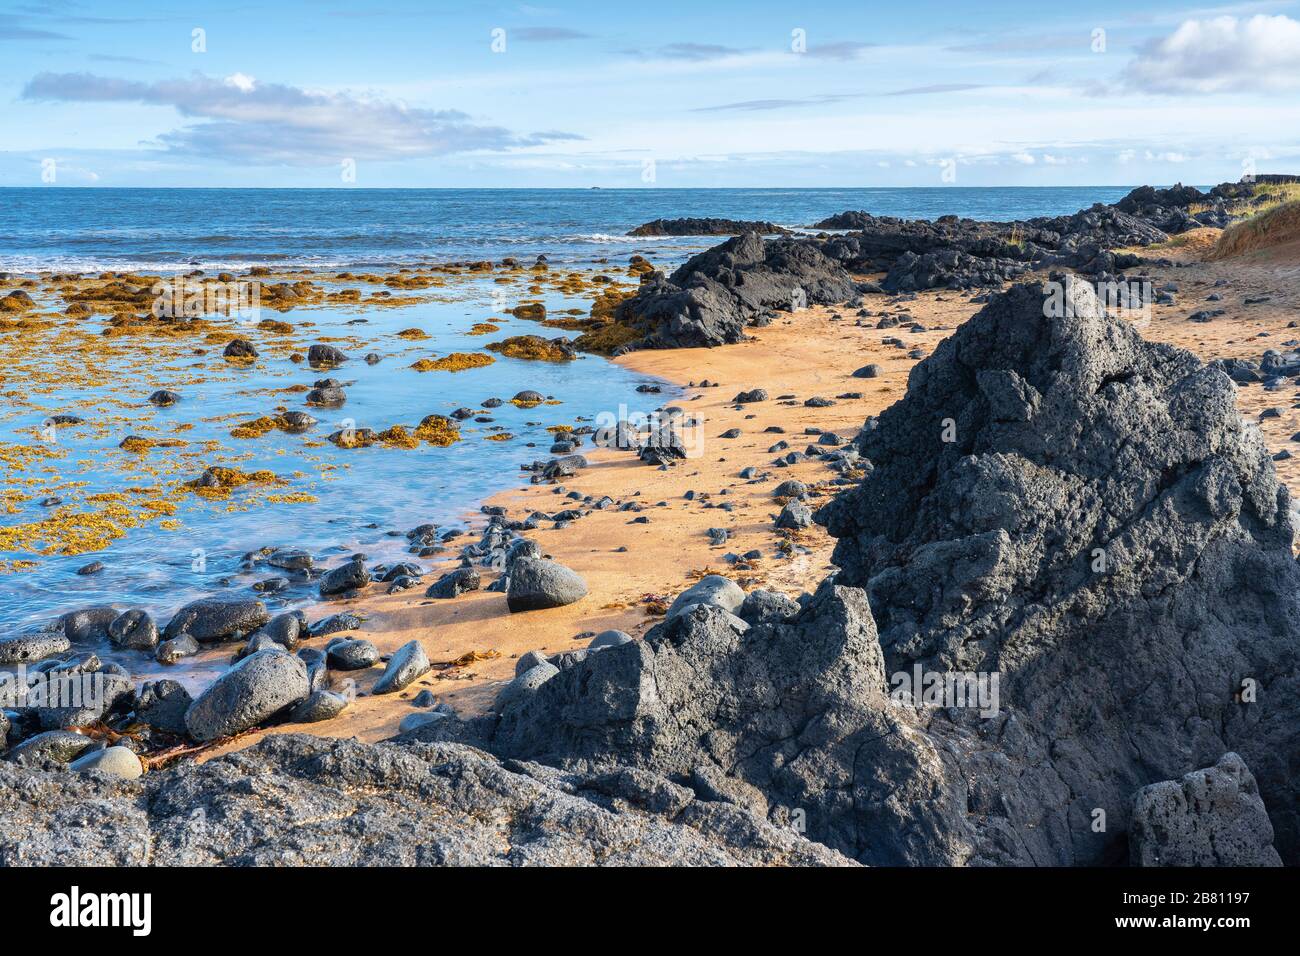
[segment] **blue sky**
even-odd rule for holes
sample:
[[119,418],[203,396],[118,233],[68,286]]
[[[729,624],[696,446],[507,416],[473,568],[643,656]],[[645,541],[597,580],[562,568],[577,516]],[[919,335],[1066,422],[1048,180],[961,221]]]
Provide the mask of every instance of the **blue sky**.
[[0,6],[0,185],[384,187],[527,186],[576,187],[1042,185],[1216,182],[1255,172],[1300,171],[1300,2],[1254,2],[1208,6],[1152,0],[1094,0],[1067,13],[1039,0],[778,3],[657,0],[651,4],[386,2],[367,6],[334,0],[241,4],[30,1]]

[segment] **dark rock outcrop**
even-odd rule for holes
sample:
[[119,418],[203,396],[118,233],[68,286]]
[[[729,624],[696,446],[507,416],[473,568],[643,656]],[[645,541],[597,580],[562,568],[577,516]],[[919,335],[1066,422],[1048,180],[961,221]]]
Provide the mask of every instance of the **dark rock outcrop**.
[[766,235],[788,234],[789,230],[768,221],[746,221],[718,218],[689,218],[657,219],[631,229],[626,235],[635,237],[682,236],[708,236],[739,235],[750,232]]
[[[1248,198],[1251,194],[1251,185],[1242,183],[1225,183],[1205,193],[1196,188],[1179,183],[1165,189],[1146,186],[1137,187],[1115,204],[1115,208],[1144,220],[1167,233],[1176,234],[1206,226],[1224,228],[1231,222],[1228,202]],[[1198,207],[1196,212],[1192,213],[1192,207]]]
[[825,256],[814,242],[791,239],[764,240],[758,233],[746,233],[691,258],[667,278],[657,274],[646,280],[638,293],[618,306],[616,320],[642,333],[636,347],[657,348],[712,346],[743,341],[746,327],[769,319],[775,310],[791,311],[808,304],[828,304],[843,301],[855,293],[855,285],[845,270]]
[[[663,775],[697,793],[761,815],[779,826],[799,828],[811,839],[868,863],[941,865],[967,862],[973,837],[950,822],[965,815],[956,772],[886,695],[882,658],[865,595],[860,590],[825,585],[803,613],[790,623],[752,627],[717,605],[695,603],[652,630],[645,639],[602,650],[553,675],[529,693],[503,693],[500,716],[466,723],[451,719],[419,727],[408,735],[418,739],[462,738],[505,756],[539,761],[575,772],[608,773],[627,768]],[[707,790],[697,781],[715,781]]]
[[[1045,318],[1045,289],[1022,285],[999,297],[912,370],[907,395],[862,436],[860,451],[876,465],[859,487],[840,496],[819,514],[837,544],[838,583],[867,590],[889,671],[998,672],[1005,719],[981,734],[1006,760],[1004,793],[980,786],[1008,808],[982,823],[993,860],[1094,864],[1124,858],[1123,837],[1133,791],[1155,781],[1179,777],[1235,749],[1255,772],[1284,857],[1300,858],[1297,783],[1290,769],[1300,757],[1295,708],[1300,646],[1300,570],[1292,559],[1289,499],[1257,434],[1243,426],[1228,377],[1175,347],[1144,342],[1130,324],[1105,316],[1086,284],[1068,281],[1063,317]],[[935,719],[929,730],[960,752],[961,722]],[[1095,808],[1107,811],[1109,829],[1095,834],[1088,824]]]
[[1136,256],[1115,257],[1107,249],[1149,245],[1167,240],[1168,235],[1152,224],[1112,206],[1098,204],[1073,214],[1014,222],[985,222],[948,215],[933,221],[877,217],[865,212],[847,212],[831,218],[858,231],[825,238],[822,251],[854,273],[886,272],[882,287],[885,291],[908,292],[934,288],[958,289],[997,288],[1030,270],[1063,267],[1094,274],[1137,265]]

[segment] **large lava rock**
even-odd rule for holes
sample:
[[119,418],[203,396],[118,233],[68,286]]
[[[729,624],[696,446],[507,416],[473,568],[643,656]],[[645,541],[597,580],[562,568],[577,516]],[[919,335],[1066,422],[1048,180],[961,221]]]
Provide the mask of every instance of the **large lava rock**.
[[[1000,675],[1001,723],[935,717],[929,728],[974,767],[971,733],[1006,761],[989,794],[1000,808],[982,822],[985,850],[995,861],[1024,855],[1037,862],[1097,863],[1126,857],[1123,839],[1134,790],[1153,782],[1181,777],[1235,749],[1254,772],[1284,859],[1300,863],[1295,767],[1300,759],[1297,652],[1300,647],[1300,572],[1293,558],[1289,498],[1257,433],[1242,424],[1230,378],[1175,347],[1145,342],[1127,322],[1106,316],[1088,286],[1070,279],[1063,298],[1040,286],[1020,286],[997,298],[912,371],[907,395],[864,433],[860,449],[876,466],[859,487],[838,497],[818,514],[838,544],[839,583],[868,591],[888,671],[994,672]],[[1097,809],[1106,811],[1106,829],[1094,831]]]
[[853,297],[857,287],[846,271],[822,253],[816,243],[808,240],[788,239],[766,240],[752,231],[729,240],[688,260],[666,279],[658,277],[648,280],[634,297],[620,304],[616,312],[617,320],[642,332],[639,348],[670,348],[720,345],[743,341],[746,327],[770,317],[774,310],[793,310],[803,304],[832,304]]
[[428,740],[457,740],[486,747],[502,756],[540,761],[585,774],[626,768],[663,775],[694,791],[699,798],[734,804],[861,861],[881,865],[954,865],[971,860],[976,834],[966,823],[964,785],[952,759],[927,740],[909,710],[896,706],[887,697],[880,649],[864,592],[827,584],[793,617],[752,626],[719,605],[692,603],[638,640],[592,654],[528,691],[503,694],[497,701],[500,714],[462,723],[454,718],[424,725],[407,736]]

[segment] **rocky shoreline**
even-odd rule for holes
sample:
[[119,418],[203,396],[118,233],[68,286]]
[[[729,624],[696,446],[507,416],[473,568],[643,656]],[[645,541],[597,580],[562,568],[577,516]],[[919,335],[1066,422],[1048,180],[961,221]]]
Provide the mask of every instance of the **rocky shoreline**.
[[[1109,316],[1085,283],[1064,277],[1068,314],[1045,321],[1048,288],[1030,282],[990,295],[983,309],[914,366],[906,396],[848,440],[820,431],[802,453],[779,440],[768,453],[819,462],[836,477],[823,505],[802,481],[781,484],[775,526],[794,536],[817,521],[836,539],[835,572],[796,598],[711,573],[663,607],[663,620],[639,640],[617,629],[591,636],[585,649],[518,657],[515,676],[481,714],[417,705],[396,743],[375,746],[282,735],[235,754],[140,775],[130,743],[68,730],[116,716],[198,744],[235,736],[271,720],[330,720],[350,703],[326,678],[386,665],[368,694],[402,693],[435,666],[420,639],[383,656],[343,612],[309,625],[300,613],[270,617],[259,602],[195,602],[162,628],[131,612],[90,608],[61,619],[57,628],[2,643],[11,661],[44,658],[46,673],[103,675],[120,689],[102,712],[10,712],[2,805],[22,826],[0,840],[0,862],[40,862],[78,842],[48,822],[93,799],[106,819],[79,838],[86,862],[588,862],[933,865],[1274,864],[1300,855],[1294,761],[1300,618],[1290,499],[1269,455],[1238,414],[1228,368],[1144,339],[1126,321]],[[911,294],[888,275],[918,275],[914,260],[955,254],[958,268],[940,288],[983,292],[1025,273],[1065,267],[1094,279],[1143,265],[1109,250],[1201,221],[1170,214],[1205,199],[1180,190],[1134,192],[1119,204],[1020,234],[1017,257],[987,224],[903,224],[847,216],[862,236],[767,240],[742,234],[665,276],[649,274],[616,314],[658,349],[735,343],[809,303],[865,312],[862,296]],[[483,589],[482,568],[513,614],[542,614],[583,601],[589,586],[533,539],[538,529],[630,503],[579,496],[573,508],[514,517],[489,505],[486,530],[425,593],[435,603]],[[88,655],[64,657],[85,634],[141,640],[242,642],[239,662],[195,700],[165,680],[138,690]],[[906,673],[998,675],[997,711],[899,704],[893,678]],[[667,470],[686,460],[683,411],[651,431],[600,436],[612,456]],[[348,596],[375,580],[399,592],[424,583],[419,565],[371,567],[362,558],[332,569],[321,580],[321,594]],[[589,467],[586,457],[560,441],[532,477],[557,489]],[[198,810],[240,821],[230,833],[186,834],[177,822]],[[274,835],[262,799],[321,821]],[[282,796],[247,801],[239,780],[266,777]],[[385,839],[362,850],[357,818],[372,819]],[[746,388],[731,403],[739,409],[771,401],[765,390]],[[483,828],[448,822],[491,808],[501,817]],[[1279,353],[1263,362],[1274,379],[1297,370]],[[311,848],[329,840],[335,855],[313,859]],[[321,650],[298,644],[338,632]]]
[[[846,211],[814,223],[811,229],[842,231],[764,242],[759,236],[776,231],[770,223],[750,224],[721,220],[661,220],[639,227],[633,234],[737,234],[735,238],[690,260],[670,275],[644,273],[637,293],[617,306],[614,320],[629,330],[619,350],[728,345],[744,339],[746,329],[768,325],[778,311],[792,311],[809,304],[833,304],[874,289],[906,294],[929,289],[992,290],[1035,271],[1065,270],[1117,283],[1131,279],[1126,272],[1144,264],[1137,254],[1112,250],[1157,245],[1192,229],[1227,226],[1234,209],[1253,200],[1253,185],[1227,182],[1206,193],[1180,184],[1168,189],[1139,187],[1113,205],[1098,204],[1069,216],[1043,217],[1011,222],[985,222],[945,215],[932,222],[876,216],[864,211]],[[884,272],[879,284],[857,282],[852,276]]]

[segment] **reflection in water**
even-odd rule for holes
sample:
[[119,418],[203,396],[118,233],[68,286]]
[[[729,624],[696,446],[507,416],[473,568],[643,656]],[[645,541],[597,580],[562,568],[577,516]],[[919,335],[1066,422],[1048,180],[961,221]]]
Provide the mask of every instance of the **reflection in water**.
[[[621,407],[644,412],[669,396],[637,393],[645,379],[594,355],[559,363],[497,357],[492,365],[455,372],[413,370],[420,358],[481,350],[487,342],[518,334],[563,334],[505,314],[521,298],[541,297],[551,312],[591,305],[553,292],[531,297],[521,286],[511,287],[508,299],[491,276],[458,278],[433,301],[385,308],[317,307],[261,314],[294,325],[292,334],[275,336],[248,322],[234,330],[256,344],[260,355],[251,367],[224,361],[221,346],[196,338],[114,337],[97,346],[100,316],[79,323],[74,334],[51,330],[48,346],[21,354],[0,339],[8,367],[30,373],[26,400],[0,415],[5,445],[41,448],[51,455],[9,472],[6,484],[24,496],[0,527],[31,523],[52,512],[41,500],[57,495],[66,506],[109,509],[152,499],[139,491],[150,487],[176,504],[175,512],[152,515],[99,552],[37,557],[34,570],[4,575],[0,616],[9,631],[42,624],[66,610],[97,603],[144,607],[163,625],[175,609],[198,596],[251,596],[253,584],[286,574],[265,564],[249,567],[247,553],[276,546],[308,549],[326,567],[357,551],[375,562],[409,557],[404,531],[425,522],[456,527],[488,495],[526,480],[519,466],[549,455],[551,425],[578,425]],[[479,413],[461,423],[462,440],[446,447],[342,449],[324,439],[339,428],[413,427],[433,412],[446,415],[463,407]],[[226,646],[166,669],[142,653],[95,647],[102,659],[119,660],[138,677],[168,675],[198,688],[229,663],[232,647]],[[281,480],[271,486],[249,485],[215,501],[175,490],[214,464],[274,472]],[[308,411],[320,422],[302,436],[273,430],[254,438],[233,438],[231,429],[254,418],[293,410]],[[333,371],[317,371],[288,357],[322,340],[347,352],[351,360]],[[308,407],[302,389],[327,376],[341,381],[348,400],[339,408]],[[316,599],[315,584],[301,581],[278,593],[256,593],[273,612]],[[530,388],[556,400],[527,410],[508,403],[510,396]],[[179,403],[157,408],[146,397],[163,387],[182,394]],[[71,413],[85,421],[47,433],[50,416]],[[118,447],[132,434],[153,445],[135,453]],[[489,319],[501,329],[486,336],[468,334],[474,325]],[[32,559],[30,552],[0,550],[0,560]],[[75,572],[94,559],[105,569],[84,577]],[[503,441],[485,440],[500,431],[514,437]],[[490,397],[507,400],[498,407],[483,407]],[[372,351],[382,357],[376,365],[363,360]],[[421,329],[428,338],[396,334]]]

